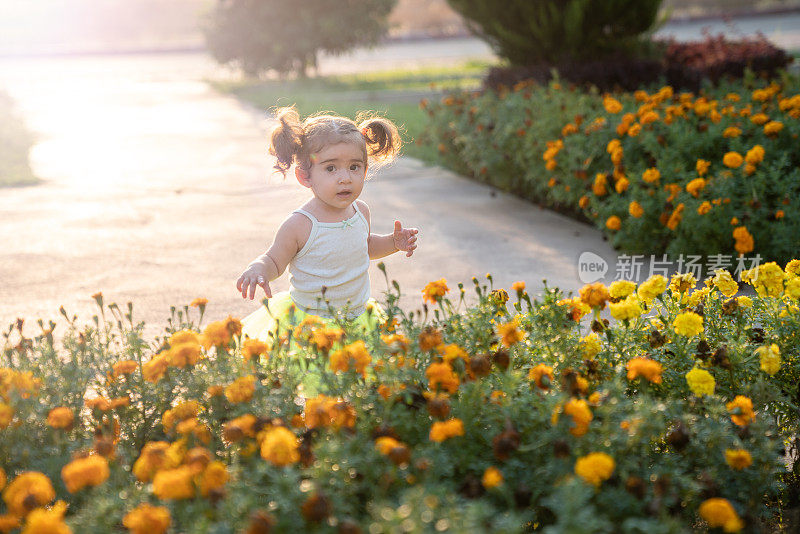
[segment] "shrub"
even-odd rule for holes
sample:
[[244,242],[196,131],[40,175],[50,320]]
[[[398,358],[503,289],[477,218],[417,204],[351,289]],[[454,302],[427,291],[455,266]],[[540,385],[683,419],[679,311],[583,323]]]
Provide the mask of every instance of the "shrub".
[[[65,311],[66,330],[57,341],[52,322],[29,338],[21,321],[7,330],[0,372],[0,443],[3,526],[48,521],[52,532],[64,521],[80,532],[139,531],[147,523],[151,532],[267,531],[388,532],[396,529],[519,532],[534,526],[560,531],[686,532],[703,521],[749,532],[780,521],[781,507],[787,507],[779,478],[786,473],[781,441],[797,432],[800,313],[797,304],[800,261],[785,267],[765,266],[752,299],[730,298],[739,288],[723,274],[698,291],[690,278],[655,279],[625,288],[588,285],[573,299],[550,287],[534,300],[516,283],[513,297],[474,280],[480,303],[465,309],[448,299],[445,280],[430,284],[423,314],[398,310],[399,287],[386,293],[387,318],[380,331],[358,332],[350,324],[326,325],[312,319],[286,326],[270,346],[239,339],[239,322],[231,317],[200,328],[188,306],[170,318],[165,336],[146,343],[131,314],[95,295],[102,312],[92,325],[81,327]],[[307,373],[322,373],[322,395],[303,399],[298,386]],[[342,351],[368,361],[365,369],[340,367]],[[580,316],[594,312],[593,333],[582,333]],[[610,305],[613,322],[601,320],[599,311]]]
[[[452,94],[437,103],[422,102],[432,120],[425,142],[438,146],[443,161],[457,170],[540,203],[594,222],[620,251],[637,254],[732,255],[754,252],[773,260],[785,262],[795,254],[800,227],[798,196],[800,192],[800,157],[795,149],[800,131],[800,79],[787,76],[770,83],[752,79],[705,89],[699,94],[674,92],[669,86],[650,93],[643,90],[614,96],[563,88],[557,81],[544,88],[526,82],[498,92]],[[700,160],[708,162],[708,168],[700,170]]]
[[591,60],[622,52],[631,53],[647,47],[646,42],[640,37],[654,28],[662,0],[520,0],[505,2],[499,9],[496,2],[484,0],[448,0],[449,4],[465,18],[470,29],[488,42],[499,56],[506,58],[514,65],[557,64],[564,60]]

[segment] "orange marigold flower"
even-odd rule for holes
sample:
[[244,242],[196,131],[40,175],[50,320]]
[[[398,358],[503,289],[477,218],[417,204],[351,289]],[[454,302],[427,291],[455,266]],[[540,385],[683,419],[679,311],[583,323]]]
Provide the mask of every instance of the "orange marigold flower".
[[492,466],[486,469],[482,477],[482,485],[487,489],[491,489],[501,485],[504,479],[502,473],[496,467]]
[[620,230],[621,226],[621,219],[617,215],[612,215],[607,219],[605,224],[608,229],[614,231]]
[[723,160],[724,165],[730,168],[738,168],[744,163],[744,158],[737,152],[729,152],[724,155]]
[[25,517],[33,508],[46,506],[55,499],[55,491],[49,478],[41,472],[22,472],[4,489],[2,496],[10,514],[19,517]]
[[142,365],[142,369],[143,377],[146,381],[154,383],[158,382],[165,373],[168,367],[168,362],[166,353],[162,352],[153,357],[151,360]]
[[580,297],[583,302],[589,306],[601,309],[605,309],[606,302],[610,299],[610,295],[605,285],[601,282],[596,282],[594,283],[584,285],[579,291]]
[[112,367],[113,375],[115,378],[121,375],[125,375],[132,374],[138,367],[138,362],[131,360],[126,360],[115,363]]
[[189,499],[195,497],[195,490],[193,482],[194,474],[193,469],[189,466],[184,465],[173,469],[166,469],[158,471],[153,478],[153,493],[159,498],[165,500]]
[[745,254],[752,251],[754,248],[754,239],[745,226],[738,226],[733,231],[733,236],[735,240],[735,244],[734,246],[735,250],[741,254]]
[[203,333],[202,338],[202,343],[205,348],[208,349],[215,346],[227,346],[232,337],[226,321],[217,321],[208,324]]
[[255,388],[256,378],[252,374],[239,378],[225,388],[224,392],[227,399],[232,403],[239,403],[251,401]]
[[629,213],[632,217],[636,218],[640,218],[644,214],[644,210],[641,205],[638,201],[632,201],[629,205]]
[[704,215],[711,211],[712,207],[711,203],[707,201],[705,201],[701,203],[701,204],[697,209],[697,213],[700,215]]
[[702,159],[698,159],[696,163],[696,168],[697,172],[701,177],[705,175],[708,171],[710,167],[711,163],[709,161]]
[[712,498],[704,501],[700,506],[698,511],[701,518],[705,520],[711,528],[722,528],[725,532],[732,533],[739,532],[744,526],[730,502],[723,498]]
[[697,178],[690,181],[686,186],[686,191],[695,197],[698,197],[699,193],[704,189],[706,185],[706,181],[702,178]]
[[572,398],[564,405],[564,413],[572,418],[573,425],[569,432],[576,437],[584,436],[588,430],[589,424],[594,417],[586,401],[581,399]]
[[552,367],[544,364],[539,364],[535,367],[531,368],[528,375],[528,379],[534,381],[537,387],[544,389],[549,389],[554,379]]
[[627,371],[627,377],[629,380],[633,380],[640,376],[653,383],[659,384],[662,380],[661,376],[662,370],[662,365],[658,362],[648,358],[638,357],[630,360],[626,365]]
[[501,341],[504,346],[509,347],[518,342],[523,340],[526,334],[518,329],[519,325],[517,318],[515,317],[510,322],[497,325],[498,334],[501,336]]
[[726,407],[731,416],[732,421],[737,425],[742,427],[746,426],[755,420],[755,416],[751,399],[742,395],[737,395],[734,400],[726,404]]
[[363,340],[358,340],[331,354],[329,360],[331,370],[335,372],[345,372],[351,368],[363,376],[365,376],[367,366],[371,361],[371,356],[367,350]]
[[777,121],[771,121],[764,125],[764,133],[769,136],[777,135],[783,128],[785,126],[781,122]]
[[248,339],[244,341],[242,348],[242,354],[245,360],[248,361],[265,354],[269,348],[267,344],[260,340],[256,339]]
[[727,449],[725,452],[725,459],[727,464],[734,470],[742,470],[752,465],[752,456],[747,450],[741,449]]
[[429,382],[429,389],[435,391],[440,388],[450,393],[454,393],[458,388],[460,383],[458,377],[448,363],[442,362],[435,362],[430,364],[426,371],[426,376]]
[[207,298],[199,297],[194,299],[193,299],[190,304],[191,307],[205,307],[208,303],[209,302]]
[[430,430],[429,437],[430,440],[436,442],[442,442],[453,437],[465,435],[464,434],[463,422],[457,418],[453,418],[442,422],[434,422]]
[[431,304],[435,304],[444,297],[449,290],[445,278],[439,279],[441,280],[429,282],[422,291],[424,300],[430,302]]
[[610,478],[615,468],[615,462],[613,458],[605,453],[595,452],[578,458],[575,464],[574,470],[577,475],[589,484],[599,487],[602,482]]
[[171,516],[168,508],[161,506],[153,506],[148,503],[143,503],[138,506],[126,514],[123,518],[123,525],[128,529],[131,534],[164,534],[168,529],[171,523]]
[[276,426],[267,431],[262,441],[260,451],[262,458],[279,467],[285,466],[296,462],[300,460],[299,445],[299,441],[292,431],[282,426]]
[[420,350],[425,351],[431,350],[439,346],[442,342],[442,335],[441,331],[432,326],[428,326],[423,329],[418,338]]
[[85,487],[90,486],[98,486],[107,480],[110,474],[107,460],[103,456],[95,455],[91,455],[86,457],[73,460],[62,468],[61,475],[67,489],[71,493],[75,493]]
[[616,114],[622,111],[623,108],[621,103],[616,99],[607,95],[603,100],[603,104],[606,111],[611,114]]
[[68,430],[73,427],[74,418],[74,414],[70,408],[66,407],[55,407],[49,413],[47,419],[47,424],[53,428]]

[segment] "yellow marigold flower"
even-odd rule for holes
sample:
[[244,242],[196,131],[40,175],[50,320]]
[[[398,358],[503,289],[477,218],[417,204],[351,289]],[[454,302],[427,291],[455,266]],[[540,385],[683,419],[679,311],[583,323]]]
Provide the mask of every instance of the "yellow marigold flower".
[[66,512],[67,506],[63,501],[58,501],[52,508],[48,509],[42,508],[38,508],[30,512],[27,518],[22,534],[71,534],[72,530],[64,523],[63,518]]
[[697,396],[708,395],[713,395],[714,393],[716,383],[714,377],[706,370],[695,367],[684,375],[688,385],[693,394]]
[[609,479],[612,475],[615,468],[615,461],[610,455],[600,452],[595,452],[578,458],[575,464],[574,470],[577,475],[589,484],[599,487],[602,482]]
[[752,300],[750,297],[746,296],[740,296],[737,299],[738,306],[744,308],[748,308],[752,306]]
[[442,389],[450,393],[454,393],[459,388],[459,379],[449,364],[444,362],[435,362],[430,364],[426,371],[426,376],[429,382],[429,389],[435,391],[438,389]]
[[789,297],[795,300],[800,299],[800,277],[795,277],[786,281],[785,294]]
[[643,125],[649,124],[657,121],[660,119],[660,115],[655,110],[650,110],[641,115],[640,122]]
[[697,281],[695,277],[690,271],[686,273],[676,273],[671,278],[669,287],[673,293],[684,293],[692,289],[697,285]]
[[280,467],[295,463],[300,459],[298,438],[291,431],[284,427],[280,426],[276,426],[267,431],[261,444],[261,457],[273,464]]
[[630,360],[626,365],[627,371],[627,377],[629,380],[633,380],[640,376],[653,383],[659,384],[662,380],[661,374],[662,372],[662,365],[658,362],[648,358],[638,357]]
[[171,516],[168,508],[161,506],[153,506],[147,503],[142,503],[123,517],[123,525],[129,530],[130,534],[164,534],[168,529],[171,524]]
[[703,201],[697,209],[697,213],[700,215],[704,215],[710,212],[712,208],[712,207],[711,203],[707,201]]
[[701,177],[705,175],[708,171],[710,167],[711,163],[709,161],[702,159],[698,159],[696,163],[696,168],[697,172]]
[[498,335],[500,335],[503,346],[509,347],[518,342],[523,340],[526,334],[518,329],[519,325],[517,318],[515,317],[510,322],[498,325],[497,327]]
[[673,323],[674,331],[678,334],[687,337],[693,337],[699,334],[703,331],[703,317],[693,312],[685,312],[677,315],[677,316]]
[[609,309],[611,316],[618,320],[627,320],[634,319],[642,314],[643,310],[642,310],[637,297],[633,292],[621,301],[609,304]]
[[586,434],[588,430],[589,424],[594,417],[586,401],[585,400],[572,398],[564,405],[564,413],[572,418],[573,424],[569,431],[573,436],[580,437]]
[[166,354],[162,352],[153,357],[151,360],[142,365],[142,371],[143,377],[146,381],[154,383],[158,382],[163,376],[165,374],[168,367],[168,362]]
[[673,211],[668,220],[666,226],[671,230],[675,230],[682,219],[682,215],[685,207],[684,203],[679,203]]
[[153,493],[159,498],[163,500],[168,500],[189,499],[195,497],[195,489],[193,483],[194,472],[190,466],[181,466],[173,469],[166,469],[158,471],[155,475],[153,481]]
[[737,395],[734,400],[726,404],[726,407],[731,416],[732,421],[739,426],[746,426],[752,422],[755,418],[751,399],[745,396]]
[[67,407],[55,407],[49,413],[47,419],[47,424],[53,428],[68,430],[72,428],[74,420],[74,415],[71,409]]
[[450,438],[464,435],[463,422],[457,418],[453,418],[442,422],[434,422],[430,430],[429,437],[430,440],[436,442],[442,442]]
[[611,283],[608,289],[610,296],[615,299],[623,299],[634,292],[636,290],[636,286],[635,282],[624,280],[616,280]]
[[112,367],[113,375],[115,378],[121,375],[125,375],[132,374],[139,366],[137,362],[132,360],[126,360],[115,363]]
[[733,138],[738,137],[742,133],[741,129],[738,128],[734,126],[730,126],[723,131],[723,137],[726,138]]
[[232,336],[226,321],[217,321],[208,324],[203,333],[202,338],[202,343],[205,348],[208,349],[215,346],[219,347],[228,345],[231,340]]
[[765,345],[756,349],[755,352],[759,357],[760,361],[760,368],[769,375],[774,375],[780,370],[781,360],[779,347],[775,344],[768,345],[770,346]]
[[630,137],[634,137],[638,136],[641,132],[641,128],[642,128],[641,124],[637,123],[633,123],[628,129],[627,133]]
[[528,379],[534,381],[537,387],[548,390],[553,381],[553,368],[544,364],[538,364],[537,366],[530,369],[528,375]]
[[735,240],[735,244],[734,246],[735,250],[741,254],[745,254],[752,251],[754,248],[754,239],[745,226],[738,226],[733,231],[733,236]]
[[616,114],[622,111],[623,108],[621,103],[616,99],[607,95],[603,100],[603,104],[606,111],[611,114]]
[[624,149],[620,146],[614,150],[611,154],[611,161],[615,166],[619,166],[622,162],[624,155]]
[[260,340],[256,339],[248,339],[244,341],[242,348],[242,354],[245,360],[248,361],[265,354],[269,348],[267,344]]
[[721,498],[712,498],[703,502],[699,508],[699,515],[708,523],[709,527],[714,528],[718,527],[723,528],[725,532],[732,533],[739,532],[745,526],[728,500]]
[[229,402],[234,403],[239,403],[251,401],[255,388],[256,377],[252,375],[248,375],[239,378],[225,388],[225,395]]
[[384,455],[388,455],[394,449],[403,446],[403,444],[394,438],[387,436],[380,436],[375,441],[375,447],[380,453]]
[[685,304],[688,308],[694,308],[709,295],[710,291],[710,287],[703,287],[703,288],[696,290],[692,292],[688,296],[684,294],[684,298],[681,300],[681,304]]
[[207,497],[211,492],[220,490],[224,487],[228,480],[229,476],[226,465],[222,462],[217,460],[212,460],[205,468],[201,476],[200,485],[201,495]]
[[602,342],[599,336],[595,332],[591,332],[590,334],[584,337],[580,338],[580,346],[583,357],[589,359],[594,358],[602,349]]
[[330,359],[330,366],[332,371],[337,372],[345,372],[351,368],[363,376],[365,376],[367,366],[371,361],[371,356],[367,350],[363,340],[358,340],[331,354]]
[[526,287],[526,285],[524,281],[517,281],[512,284],[511,289],[513,291],[520,293],[524,291]]
[[611,215],[606,221],[605,225],[609,230],[616,231],[620,230],[621,226],[621,218],[615,215]]
[[769,122],[769,117],[765,114],[761,113],[757,113],[757,114],[752,115],[750,119],[752,123],[761,126]]
[[449,290],[446,281],[443,277],[441,280],[429,282],[422,291],[424,300],[430,302],[431,304],[435,304],[444,297]]
[[667,287],[667,282],[665,277],[659,274],[660,275],[654,275],[640,285],[637,290],[637,294],[641,300],[649,304],[655,298],[663,293]]
[[714,278],[712,280],[713,284],[727,297],[732,297],[737,293],[739,288],[737,282],[735,282],[728,271],[723,269],[716,269]]
[[21,472],[5,489],[2,495],[9,513],[18,517],[25,517],[32,508],[45,506],[55,499],[55,491],[49,478],[41,472]]
[[608,290],[604,284],[600,282],[596,282],[594,283],[584,285],[579,291],[580,297],[583,302],[589,306],[601,309],[604,309],[606,304],[610,297]]
[[91,455],[86,457],[73,460],[62,468],[61,475],[67,489],[70,493],[74,493],[88,486],[96,486],[101,484],[107,480],[110,474],[107,460],[103,456],[95,455]]
[[629,185],[629,180],[623,175],[616,181],[615,186],[615,191],[619,194],[621,194],[628,189]]
[[769,262],[760,265],[755,269],[746,270],[741,272],[741,277],[744,282],[752,285],[760,297],[776,297],[780,296],[784,288],[783,281],[786,275],[781,268],[774,262]]
[[644,210],[641,205],[637,200],[630,202],[628,210],[630,215],[635,218],[640,218],[644,214]]
[[764,125],[764,133],[769,136],[773,135],[777,135],[784,127],[783,123],[776,121],[770,121]]
[[746,468],[752,465],[752,456],[747,450],[741,449],[727,449],[725,452],[725,458],[726,462],[732,469],[741,470]]
[[496,467],[492,466],[486,469],[482,477],[482,484],[486,489],[490,489],[494,488],[503,484],[504,479],[502,473]]
[[621,141],[618,139],[612,139],[607,145],[606,149],[608,154],[611,154],[619,148],[621,148]]
[[743,164],[744,160],[742,156],[737,152],[729,152],[724,155],[723,160],[724,165],[730,168],[739,168]]
[[792,277],[796,277],[800,276],[800,260],[794,259],[787,263],[785,270],[786,274]]

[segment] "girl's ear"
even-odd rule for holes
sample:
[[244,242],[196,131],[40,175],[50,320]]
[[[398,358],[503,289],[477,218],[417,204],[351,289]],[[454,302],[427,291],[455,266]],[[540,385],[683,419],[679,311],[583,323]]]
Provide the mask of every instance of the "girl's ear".
[[302,169],[299,165],[295,165],[295,174],[296,178],[300,184],[306,187],[311,187],[309,179],[309,173],[304,169]]

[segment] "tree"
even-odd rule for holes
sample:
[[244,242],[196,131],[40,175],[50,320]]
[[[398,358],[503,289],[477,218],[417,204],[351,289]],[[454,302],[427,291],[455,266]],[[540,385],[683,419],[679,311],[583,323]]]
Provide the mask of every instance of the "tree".
[[654,30],[662,0],[510,0],[500,3],[493,0],[448,0],[449,4],[464,17],[470,30],[487,41],[498,54],[516,65],[530,65],[540,63],[556,63],[567,60],[595,60],[619,52],[635,52],[642,47],[641,35]]
[[204,31],[209,51],[218,62],[238,66],[247,74],[254,76],[272,69],[281,74],[296,73],[307,77],[310,68],[317,66],[317,52],[324,51],[335,54],[342,53],[359,45],[373,45],[384,35],[388,27],[387,16],[398,0],[243,0],[219,0],[211,13]]

